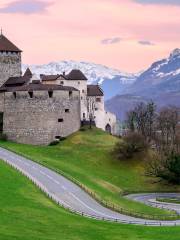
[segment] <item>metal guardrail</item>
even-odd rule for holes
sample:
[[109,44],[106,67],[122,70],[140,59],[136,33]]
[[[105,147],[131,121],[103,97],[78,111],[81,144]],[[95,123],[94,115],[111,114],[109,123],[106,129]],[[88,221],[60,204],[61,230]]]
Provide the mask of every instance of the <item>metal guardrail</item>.
[[[29,174],[27,172],[16,165],[7,160],[4,160],[4,161],[17,170],[27,177],[30,180],[43,192],[51,199],[57,203],[59,205],[65,209],[82,216],[99,220],[105,221],[109,221],[118,223],[133,224],[139,225],[156,226],[170,226],[168,225],[175,226],[180,225],[180,220],[178,223],[175,221],[169,222],[171,221],[167,220],[167,215],[163,217],[166,217],[164,224],[163,222],[159,220],[154,221],[132,221],[124,220],[116,218],[101,217],[97,215],[93,215],[87,214],[83,212],[78,211],[72,208],[65,203],[62,203],[53,193],[49,192],[47,188],[35,179]],[[93,193],[87,191],[87,188],[84,189],[84,186],[80,183],[77,180],[73,181],[79,185],[80,184],[80,187],[87,192],[91,195]],[[130,212],[125,210],[125,214],[124,212],[124,208],[123,211],[121,208],[121,213],[126,215],[133,216],[134,218],[134,213]],[[104,205],[107,207],[108,207],[107,201]],[[140,214],[141,217],[145,215],[141,214]],[[93,194],[93,198],[95,196],[94,192]],[[114,207],[113,210],[116,210]],[[70,178],[74,180],[74,179],[70,177]],[[175,215],[171,215],[171,217],[173,216]],[[34,162],[38,163],[35,161],[34,161]],[[110,207],[111,209],[113,208],[111,207]],[[148,217],[148,215],[145,216]],[[161,215],[160,215],[161,217],[163,216]]]
[[48,189],[37,180],[35,179],[29,174],[27,172],[16,165],[7,160],[2,160],[4,161],[17,170],[22,174],[25,176],[34,184],[52,200],[62,207],[63,208],[70,211],[71,212],[82,216],[85,217],[98,220],[107,221],[124,224],[140,225],[151,226],[175,226],[180,225],[180,222],[178,223],[174,221],[172,222],[166,222],[164,223],[160,221],[156,221],[152,222],[147,221],[141,222],[143,221],[134,221],[122,220],[117,218],[113,218],[101,217],[97,215],[93,215],[87,214],[83,212],[78,211],[72,208],[65,203],[64,204],[59,200],[55,194],[49,192]]

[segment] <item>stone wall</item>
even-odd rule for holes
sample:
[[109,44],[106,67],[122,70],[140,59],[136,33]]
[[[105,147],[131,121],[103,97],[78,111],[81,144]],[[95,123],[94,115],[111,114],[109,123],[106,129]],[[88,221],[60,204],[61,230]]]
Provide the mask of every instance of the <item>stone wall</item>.
[[87,81],[85,80],[67,80],[60,76],[59,78],[53,81],[52,80],[48,81],[48,80],[41,82],[44,84],[54,84],[58,85],[67,86],[73,87],[79,90],[80,94],[80,98],[81,114],[81,120],[85,119],[84,118],[85,116],[86,120],[88,120],[87,109]]
[[2,86],[6,81],[9,77],[16,77],[21,76],[21,53],[7,53],[3,52],[5,53],[0,53],[0,86]]
[[69,98],[69,91],[53,91],[53,97],[49,98],[47,91],[33,91],[33,98],[30,97],[27,91],[20,91],[16,92],[16,96],[11,92],[5,92],[4,117],[4,125],[3,132],[7,135],[9,140],[15,141],[21,143],[31,144],[38,145],[47,145],[58,137],[65,137],[76,131],[80,129],[80,105],[79,92],[74,90]]

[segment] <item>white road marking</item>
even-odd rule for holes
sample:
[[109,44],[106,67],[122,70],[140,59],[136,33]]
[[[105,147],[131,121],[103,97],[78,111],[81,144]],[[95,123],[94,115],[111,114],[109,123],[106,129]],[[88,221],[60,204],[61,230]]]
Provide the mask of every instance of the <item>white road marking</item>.
[[103,214],[102,215],[107,217],[110,218],[114,219],[114,217],[108,215],[93,209],[93,208],[90,207],[82,201],[72,193],[70,192],[68,192],[68,193],[83,205],[92,211],[99,214]]

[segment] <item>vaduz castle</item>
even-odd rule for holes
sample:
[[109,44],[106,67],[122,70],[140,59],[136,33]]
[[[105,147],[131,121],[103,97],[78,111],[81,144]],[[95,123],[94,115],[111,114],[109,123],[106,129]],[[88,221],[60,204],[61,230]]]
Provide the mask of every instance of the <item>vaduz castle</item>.
[[22,51],[11,42],[1,33],[0,38],[0,131],[7,135],[8,139],[16,142],[37,145],[46,145],[53,141],[62,137],[65,137],[79,130],[82,123],[85,124],[90,121],[98,127],[113,134],[115,133],[116,119],[115,115],[105,111],[104,106],[104,99],[103,92],[98,85],[87,85],[87,79],[81,71],[76,69],[67,74],[64,71],[62,74],[52,75],[41,75],[38,77],[32,73],[29,68],[22,76],[21,67],[21,55]]

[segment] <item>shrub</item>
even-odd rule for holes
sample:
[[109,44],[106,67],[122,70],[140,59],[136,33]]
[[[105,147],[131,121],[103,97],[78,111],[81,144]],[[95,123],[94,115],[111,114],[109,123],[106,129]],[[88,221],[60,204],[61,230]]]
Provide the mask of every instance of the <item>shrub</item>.
[[133,157],[135,153],[143,152],[148,149],[148,145],[144,137],[138,133],[133,132],[135,133],[129,133],[121,139],[124,140],[119,142],[115,145],[114,152],[117,158],[120,159],[128,159]]
[[59,144],[59,140],[55,140],[53,141],[48,145],[50,146],[54,146]]
[[159,174],[160,177],[173,183],[180,184],[180,155],[172,153],[168,155],[170,156],[165,157],[165,160],[161,162],[163,163],[162,169]]
[[157,154],[157,156],[148,163],[147,168],[147,173],[150,175],[152,175],[160,178],[166,180],[171,183],[180,184],[180,154],[174,153],[170,153],[167,155],[163,155]]
[[0,140],[5,141],[7,141],[7,135],[3,133],[1,133],[0,136]]

